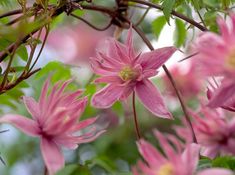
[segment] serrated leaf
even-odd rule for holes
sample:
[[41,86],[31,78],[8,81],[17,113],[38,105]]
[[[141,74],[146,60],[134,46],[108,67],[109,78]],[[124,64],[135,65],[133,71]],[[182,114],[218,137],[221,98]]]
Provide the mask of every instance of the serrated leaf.
[[158,39],[163,28],[166,23],[166,20],[164,16],[161,16],[157,18],[152,22],[152,30],[154,34],[157,38]]
[[175,22],[176,27],[174,33],[174,45],[178,47],[182,46],[185,42],[186,38],[186,33],[187,33],[184,22],[180,21],[182,20],[176,19]]
[[164,2],[162,4],[163,12],[166,19],[169,25],[169,21],[171,13],[175,4],[175,0],[164,0]]

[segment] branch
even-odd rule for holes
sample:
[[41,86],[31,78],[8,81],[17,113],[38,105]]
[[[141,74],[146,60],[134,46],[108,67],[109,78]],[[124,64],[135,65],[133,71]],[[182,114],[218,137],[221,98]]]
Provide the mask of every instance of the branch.
[[[173,10],[171,13],[173,15],[187,22],[196,27],[202,31],[207,31],[207,28],[203,26],[197,22],[190,18],[188,18],[188,17]],[[163,10],[163,9],[160,5],[154,4],[150,2],[139,0],[128,0],[130,1],[138,3],[144,5],[151,7],[156,9]]]

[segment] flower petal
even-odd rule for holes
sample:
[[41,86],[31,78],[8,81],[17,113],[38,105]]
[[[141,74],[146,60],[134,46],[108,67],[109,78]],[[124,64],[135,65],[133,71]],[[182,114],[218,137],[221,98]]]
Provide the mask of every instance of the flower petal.
[[163,65],[174,53],[177,49],[178,48],[172,47],[165,47],[163,48],[157,49],[150,52],[148,52],[141,54],[139,59],[138,62],[142,65],[143,69],[157,69]]
[[200,146],[196,144],[191,144],[189,145],[188,145],[182,155],[182,160],[184,161],[185,165],[187,164],[188,173],[189,172],[194,172],[196,170],[199,158],[199,156]]
[[198,175],[233,175],[233,172],[232,171],[220,168],[210,168],[212,169],[207,169],[202,171],[197,174]]
[[31,115],[32,115],[33,119],[37,120],[40,116],[40,112],[39,105],[33,98],[24,96],[23,99],[23,101],[27,109]]
[[222,106],[227,102],[229,101],[231,97],[233,97],[235,90],[235,83],[233,82],[224,82],[219,89],[215,91],[214,95],[210,100],[208,104],[208,106],[213,108]]
[[133,40],[132,29],[132,25],[131,25],[128,31],[128,33],[126,43],[125,43],[128,48],[128,55],[130,59],[131,57],[131,60],[135,58],[135,56],[133,44]]
[[93,82],[98,83],[118,83],[119,84],[123,82],[123,81],[120,77],[116,76],[104,76],[100,77],[94,80],[96,81]]
[[102,89],[93,96],[92,99],[91,103],[94,107],[99,108],[108,108],[112,106],[121,96],[124,90],[124,86],[112,85],[107,85],[106,87]]
[[26,134],[32,136],[39,136],[40,134],[40,129],[37,123],[33,120],[20,115],[12,114],[7,114],[0,118],[0,123],[8,123],[13,125],[19,129]]
[[137,84],[135,90],[140,100],[147,109],[155,115],[160,117],[165,118],[172,119],[172,115],[171,114],[167,109],[165,105],[161,95],[154,85],[153,86],[152,82],[147,79],[138,83]]
[[43,158],[46,166],[49,172],[49,175],[53,175],[59,170],[64,167],[65,162],[61,151],[57,144],[52,141],[44,138],[41,139],[41,143],[40,145]]

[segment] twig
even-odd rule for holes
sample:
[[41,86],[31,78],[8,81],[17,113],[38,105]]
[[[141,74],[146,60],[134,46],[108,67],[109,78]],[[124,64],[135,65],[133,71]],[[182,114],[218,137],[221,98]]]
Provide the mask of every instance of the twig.
[[[196,27],[202,31],[207,31],[207,28],[203,26],[197,22],[192,19],[188,18],[188,17],[173,10],[171,13],[173,15],[191,24]],[[155,8],[160,10],[164,10],[163,9],[160,5],[154,4],[153,3],[141,0],[130,0],[128,1],[135,2],[141,4],[146,5],[150,7]]]
[[99,28],[95,26],[86,20],[72,13],[71,16],[76,18],[77,19],[81,20],[82,21],[92,28],[98,31],[104,31],[108,29],[112,24],[112,21],[109,22],[108,25],[102,28]]

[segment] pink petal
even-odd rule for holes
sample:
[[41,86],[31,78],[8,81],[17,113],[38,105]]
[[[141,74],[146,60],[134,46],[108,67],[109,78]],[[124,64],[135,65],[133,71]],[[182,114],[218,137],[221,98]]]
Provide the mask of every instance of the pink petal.
[[39,106],[43,109],[44,108],[46,104],[44,103],[46,103],[47,93],[49,84],[50,78],[48,78],[43,86],[39,100]]
[[207,169],[202,171],[197,174],[198,175],[233,175],[233,172],[232,171],[220,168],[210,168],[212,169]]
[[199,156],[200,146],[196,144],[192,144],[188,145],[182,155],[182,159],[185,164],[187,164],[188,173],[189,172],[194,172],[196,170],[199,158]]
[[157,169],[159,165],[160,166],[166,162],[166,160],[163,155],[160,154],[159,151],[156,150],[151,144],[146,141],[141,139],[138,143],[138,145],[137,143],[138,149],[139,151],[142,156],[151,167],[151,165],[156,166]]
[[103,76],[99,78],[98,78],[93,82],[98,83],[114,83],[121,84],[123,82],[121,78],[118,76]]
[[51,140],[45,139],[46,138],[41,138],[41,143],[40,145],[43,158],[46,166],[49,172],[49,175],[53,175],[59,170],[64,167],[65,162],[61,151],[57,144],[55,143]]
[[137,84],[135,90],[140,100],[145,107],[151,112],[155,115],[159,117],[165,118],[172,119],[172,115],[171,114],[167,109],[165,105],[161,95],[157,89],[152,83],[152,82],[147,79],[138,83]]
[[132,35],[133,37],[132,32],[132,25],[131,25],[128,31],[127,40],[126,39],[126,44],[128,48],[128,55],[130,59],[131,57],[131,60],[135,58],[134,50],[133,45],[133,39]]
[[219,18],[218,17],[217,22],[219,26],[222,37],[225,39],[225,42],[229,42],[230,40],[230,35],[231,35],[229,31],[229,29],[225,21],[223,20],[225,19]]
[[161,67],[174,53],[177,49],[178,48],[172,47],[165,47],[163,48],[157,49],[150,52],[148,52],[141,54],[139,59],[138,62],[142,65],[143,69],[157,69]]
[[129,63],[129,60],[126,46],[112,38],[111,38],[107,40],[107,45],[108,49],[107,54],[109,57],[114,58],[120,62],[123,63]]
[[32,115],[33,119],[37,120],[40,116],[40,112],[39,105],[33,98],[24,96],[23,99],[23,101],[27,109],[31,115]]
[[226,82],[222,84],[220,88],[215,91],[214,95],[210,100],[208,104],[208,106],[213,108],[222,106],[227,102],[229,101],[231,97],[233,97],[235,90],[235,83],[233,82]]
[[102,89],[93,96],[91,102],[92,105],[97,108],[108,108],[112,106],[121,96],[124,90],[124,88],[123,86],[113,85],[107,85],[106,87]]
[[38,125],[38,123],[31,119],[24,117],[20,115],[12,114],[7,114],[0,118],[0,123],[8,123],[13,125],[19,129],[26,134],[32,136],[40,136],[40,129]]

